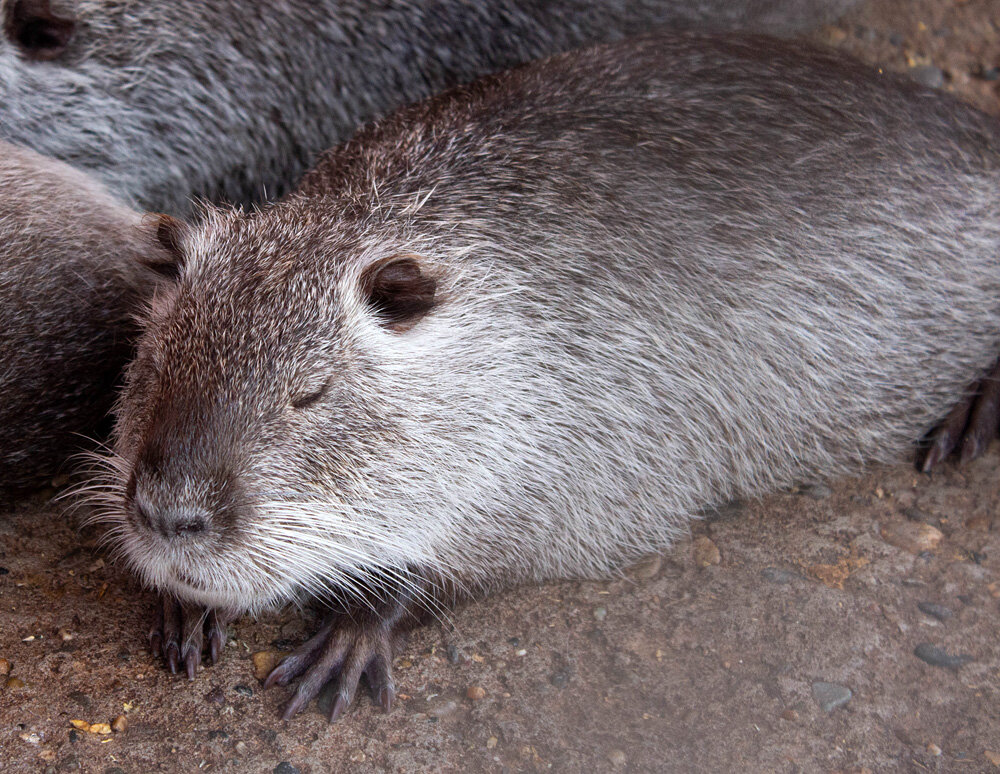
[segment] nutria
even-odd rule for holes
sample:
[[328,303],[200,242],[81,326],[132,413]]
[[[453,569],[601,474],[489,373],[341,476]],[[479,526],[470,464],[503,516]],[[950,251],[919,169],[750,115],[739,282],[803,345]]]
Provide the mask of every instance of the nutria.
[[169,257],[154,238],[151,226],[142,224],[142,216],[119,203],[95,180],[61,162],[46,158],[32,151],[0,142],[0,407],[0,490],[31,487],[55,475],[67,458],[95,433],[113,403],[113,389],[131,352],[130,337],[137,332],[134,317],[140,301],[152,291],[156,275],[141,265],[137,258],[155,262],[157,256]]
[[[286,200],[258,211],[207,209],[197,226],[166,220],[159,231],[175,254],[178,279],[150,310],[119,406],[104,506],[125,560],[150,584],[191,604],[234,613],[317,596],[344,611],[269,676],[268,685],[303,677],[285,715],[295,714],[328,680],[340,678],[332,716],[342,713],[365,670],[380,702],[392,703],[391,643],[424,609],[517,582],[604,575],[643,554],[668,547],[692,517],[712,506],[902,458],[1000,353],[1000,139],[995,120],[940,93],[810,47],[755,36],[660,35],[562,55],[450,91],[375,123],[324,156]],[[178,623],[156,634],[180,647]]]
[[319,152],[346,138],[363,122],[458,83],[555,52],[651,29],[655,25],[741,27],[788,34],[817,26],[842,12],[858,0],[419,0],[286,0],[280,3],[261,0],[0,0],[0,136],[90,171],[126,201],[147,210],[184,213],[194,196],[248,203],[282,194],[300,176]]

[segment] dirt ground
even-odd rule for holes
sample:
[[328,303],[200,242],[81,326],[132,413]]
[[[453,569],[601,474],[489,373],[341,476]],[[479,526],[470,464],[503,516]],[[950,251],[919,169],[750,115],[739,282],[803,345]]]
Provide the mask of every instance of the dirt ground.
[[[402,700],[387,716],[365,696],[333,727],[314,705],[290,723],[278,719],[286,689],[262,691],[253,660],[297,644],[312,625],[295,614],[233,624],[222,663],[200,671],[193,682],[167,674],[144,646],[153,598],[102,559],[93,531],[78,532],[48,492],[8,506],[0,526],[0,771],[13,772],[319,772],[1000,772],[1000,444],[984,458],[960,469],[950,465],[928,477],[905,464],[874,470],[868,476],[732,507],[693,527],[692,539],[610,581],[521,588],[455,611],[450,621],[415,632],[395,669]],[[1000,0],[873,0],[816,37],[874,63],[905,71],[1000,115]]]

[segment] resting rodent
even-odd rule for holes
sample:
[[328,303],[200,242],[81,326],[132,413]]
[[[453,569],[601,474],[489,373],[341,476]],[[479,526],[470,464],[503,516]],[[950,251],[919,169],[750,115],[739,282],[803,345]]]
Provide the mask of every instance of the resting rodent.
[[[930,90],[812,48],[764,38],[691,34],[652,37],[563,55],[476,82],[396,113],[326,154],[285,201],[251,213],[209,208],[197,226],[166,221],[160,231],[175,249],[179,278],[151,309],[120,402],[104,507],[124,557],[146,582],[189,603],[228,612],[257,611],[295,599],[320,597],[347,610],[271,674],[270,685],[304,676],[285,714],[292,715],[329,679],[340,680],[333,717],[348,705],[363,670],[381,702],[391,703],[391,640],[421,608],[524,581],[604,575],[642,554],[664,548],[704,508],[903,457],[1000,352],[1000,137],[994,119]],[[174,661],[200,658],[200,633],[186,644],[167,626],[156,637],[171,642]]]
[[0,142],[0,399],[0,489],[27,488],[52,477],[71,453],[85,444],[106,417],[114,399],[113,389],[130,354],[137,329],[134,317],[141,301],[152,291],[156,275],[138,262],[167,256],[154,237],[150,223],[143,225],[142,216],[118,202],[97,182],[64,163],[45,158],[32,151]]
[[322,150],[346,139],[363,122],[458,83],[561,50],[667,26],[702,24],[789,33],[821,25],[858,0],[422,0],[170,0],[0,0],[0,136],[91,172],[123,199],[146,210],[184,214],[194,196],[248,203],[283,194]]

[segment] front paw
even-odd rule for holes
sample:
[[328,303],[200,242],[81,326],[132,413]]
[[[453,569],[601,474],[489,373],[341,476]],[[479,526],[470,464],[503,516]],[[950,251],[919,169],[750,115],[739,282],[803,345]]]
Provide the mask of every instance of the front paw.
[[386,712],[390,710],[396,694],[392,676],[392,661],[403,640],[403,633],[397,624],[382,619],[359,624],[344,616],[339,616],[325,624],[317,633],[271,671],[265,682],[265,689],[274,685],[284,686],[301,677],[293,696],[284,709],[283,719],[290,719],[315,697],[328,682],[337,680],[337,693],[329,714],[330,723],[337,720],[352,702],[362,675],[366,677],[375,700]]
[[182,663],[189,679],[193,680],[197,669],[201,663],[203,648],[207,640],[210,665],[217,662],[226,639],[226,618],[217,611],[182,603],[170,596],[160,596],[156,621],[149,634],[149,643],[153,655],[161,655],[172,674],[176,674]]

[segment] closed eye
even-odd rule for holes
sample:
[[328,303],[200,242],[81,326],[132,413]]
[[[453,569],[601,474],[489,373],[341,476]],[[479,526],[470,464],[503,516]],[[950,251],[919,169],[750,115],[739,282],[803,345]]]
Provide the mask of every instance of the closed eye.
[[318,403],[326,394],[329,386],[329,382],[322,385],[319,389],[312,392],[306,393],[296,397],[291,402],[291,407],[295,409],[302,409]]

